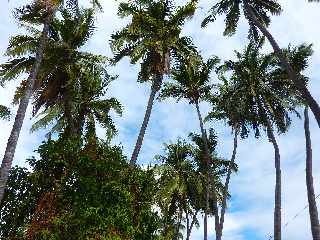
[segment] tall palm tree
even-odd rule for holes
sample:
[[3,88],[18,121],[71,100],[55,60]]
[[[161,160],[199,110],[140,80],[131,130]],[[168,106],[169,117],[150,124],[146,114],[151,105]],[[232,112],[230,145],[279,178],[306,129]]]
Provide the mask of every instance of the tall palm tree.
[[[31,73],[30,76],[34,73],[33,66],[37,66],[36,71],[37,78],[33,80],[29,77],[27,81],[22,81],[16,92],[15,100],[19,103],[18,113],[22,111],[23,115],[17,113],[14,127],[10,136],[4,157],[2,170],[3,172],[1,180],[4,188],[7,177],[7,172],[11,168],[14,151],[18,138],[18,133],[20,132],[25,113],[25,103],[29,102],[29,98],[33,95],[36,97],[34,109],[35,114],[43,106],[47,107],[58,99],[66,96],[67,91],[66,72],[70,71],[70,63],[72,59],[77,58],[85,65],[85,58],[87,61],[87,66],[90,61],[93,62],[101,61],[101,57],[86,53],[80,54],[76,51],[71,50],[81,47],[87,41],[93,30],[93,11],[89,10],[86,15],[82,20],[83,24],[78,28],[79,23],[75,26],[78,32],[71,31],[71,20],[65,22],[64,31],[62,35],[66,44],[59,43],[59,36],[54,30],[60,26],[58,20],[53,21],[50,16],[50,35],[47,31],[45,36],[34,28],[28,25],[31,35],[21,35],[13,37],[7,50],[6,54],[12,58],[9,61],[1,65],[1,73],[2,81],[13,80],[22,73]],[[37,16],[39,5],[35,4],[20,10],[22,20],[29,24],[37,20]],[[38,46],[41,46],[41,66],[37,63],[38,59]],[[31,91],[29,92],[30,83],[30,79],[33,81]],[[63,63],[64,71],[56,64],[59,63],[61,68]],[[0,200],[2,195],[2,188],[0,188]],[[72,118],[71,112],[68,118],[76,121]],[[64,17],[69,14],[64,10]],[[66,41],[72,37],[71,43]],[[30,97],[26,98],[27,94],[31,94]],[[45,47],[48,42],[50,47]],[[72,66],[76,68],[81,66]],[[72,102],[70,98],[68,103]],[[59,74],[59,79],[56,78]]]
[[105,68],[106,63],[106,58],[100,55],[96,55],[79,50],[88,40],[92,36],[94,27],[94,14],[93,9],[85,9],[73,14],[68,11],[62,11],[62,20],[57,19],[53,22],[52,33],[49,38],[50,48],[46,49],[42,70],[39,75],[37,83],[37,87],[34,91],[34,105],[33,114],[35,115],[42,109],[40,114],[42,118],[34,124],[33,129],[34,130],[40,127],[44,127],[56,120],[56,124],[52,130],[57,131],[64,130],[67,135],[71,134],[75,136],[81,135],[85,126],[87,131],[90,125],[94,130],[96,121],[103,125],[110,133],[114,133],[116,130],[108,112],[112,109],[121,115],[121,104],[114,98],[100,99],[105,93],[110,83],[114,78],[108,75]]
[[200,199],[202,195],[202,189],[201,178],[197,171],[193,157],[193,147],[194,146],[179,138],[177,142],[165,145],[165,154],[157,156],[156,157],[162,164],[157,167],[159,175],[159,182],[158,203],[165,219],[164,226],[164,232],[163,234],[166,239],[179,239],[183,223],[186,221],[186,225],[185,228],[187,232],[186,239],[189,239],[193,226],[198,225],[197,214],[201,207]]
[[318,211],[315,198],[312,169],[312,151],[311,140],[309,124],[308,108],[306,105],[304,113],[305,120],[304,125],[305,132],[306,146],[306,181],[308,197],[309,208],[309,212],[311,225],[311,229],[313,240],[319,240],[320,238],[320,227],[319,222]]
[[195,11],[197,0],[192,0],[183,7],[173,7],[173,1],[169,0],[163,1],[148,0],[142,1],[135,0],[127,3],[120,3],[118,16],[125,17],[131,16],[131,22],[123,29],[113,34],[111,43],[112,49],[115,54],[115,63],[126,56],[131,57],[131,63],[136,63],[141,60],[141,69],[138,78],[139,82],[151,81],[151,91],[143,121],[130,162],[131,165],[135,165],[142,145],[145,133],[151,113],[155,97],[161,87],[164,75],[169,74],[171,55],[178,52],[188,55],[193,49],[190,38],[185,37],[181,37],[182,28],[185,22],[188,18],[192,17]]
[[247,137],[248,135],[250,124],[247,120],[246,112],[243,111],[243,106],[241,106],[242,102],[232,98],[232,89],[229,82],[220,74],[219,78],[223,80],[223,84],[218,84],[217,89],[219,90],[216,94],[209,96],[209,99],[208,99],[212,106],[211,112],[206,116],[205,121],[225,120],[231,128],[234,135],[233,140],[233,149],[223,189],[222,201],[221,206],[220,213],[219,226],[216,233],[216,240],[221,240],[222,238],[224,224],[224,220],[227,206],[227,201],[230,181],[233,170],[235,163],[237,151],[239,134],[243,138]]
[[[218,210],[220,203],[222,206],[224,196],[229,197],[229,192],[225,192],[225,188],[222,183],[222,176],[227,177],[229,170],[233,172],[237,170],[236,164],[224,159],[219,157],[216,152],[217,144],[217,137],[211,128],[207,137],[208,141],[207,142],[209,150],[211,161],[209,169],[205,160],[205,149],[203,140],[202,136],[194,133],[189,134],[189,136],[194,144],[195,144],[195,148],[193,153],[193,157],[198,167],[198,171],[201,176],[207,176],[208,170],[210,177],[210,181],[208,185],[208,179],[204,178],[203,181],[204,189],[206,189],[205,194],[205,202],[204,211],[205,215],[204,220],[206,220],[206,214],[210,214],[214,215],[215,219],[215,224],[216,238],[218,238],[220,230],[219,229],[219,214]],[[208,210],[207,206],[208,201],[210,206]],[[209,191],[208,192],[207,187],[210,183]]]
[[[224,66],[224,70],[232,72],[231,82],[233,91],[232,96],[235,100],[243,102],[242,106],[247,113],[248,119],[251,123],[258,137],[260,128],[266,129],[267,135],[269,140],[273,145],[275,152],[275,162],[276,176],[275,197],[274,222],[274,240],[281,240],[281,179],[280,152],[274,132],[275,128],[281,133],[286,132],[291,122],[289,114],[291,112],[297,113],[295,109],[298,103],[296,92],[298,91],[288,78],[283,73],[283,71],[275,60],[273,54],[265,55],[260,54],[259,51],[263,43],[263,38],[257,43],[252,42],[245,48],[244,53],[235,52],[237,57],[236,61],[227,61]],[[292,58],[295,57],[300,57],[301,53],[294,54],[292,49],[288,55]],[[302,46],[302,53],[309,53],[310,46]],[[302,67],[300,61],[296,65],[297,68]],[[301,69],[295,69],[299,74]],[[305,81],[301,76],[300,80]]]
[[[159,96],[160,99],[171,97],[177,98],[177,102],[178,101],[183,98],[188,100],[190,104],[194,105],[197,113],[202,137],[204,143],[205,157],[207,163],[208,169],[211,163],[207,140],[207,135],[204,127],[203,120],[202,116],[200,111],[199,104],[210,92],[212,85],[210,82],[210,74],[220,60],[216,57],[213,57],[204,62],[199,55],[192,55],[185,58],[179,57],[176,65],[171,74],[175,82],[165,83],[163,88]],[[207,239],[207,212],[209,209],[209,195],[209,183],[207,189],[207,211],[205,212],[204,229],[204,239]],[[208,183],[209,181],[209,170],[208,172]]]
[[35,12],[41,10],[40,14],[43,21],[43,28],[40,40],[37,49],[34,63],[31,70],[29,72],[29,76],[27,80],[26,85],[25,91],[20,101],[13,126],[8,140],[7,145],[2,162],[1,166],[0,177],[0,201],[2,201],[5,189],[9,174],[9,171],[11,168],[17,144],[20,133],[29,101],[32,94],[32,90],[38,74],[41,64],[43,56],[43,52],[45,47],[49,29],[50,22],[51,22],[59,5],[59,1],[40,1],[36,0],[33,4],[28,6],[20,17],[20,21],[30,21],[30,15],[34,15]]
[[215,20],[217,15],[226,14],[226,25],[224,35],[230,35],[234,34],[237,28],[241,13],[240,9],[243,8],[243,13],[249,24],[249,38],[258,40],[259,31],[266,37],[273,48],[275,54],[280,61],[282,66],[285,70],[297,89],[310,107],[320,127],[320,107],[309,91],[307,87],[294,70],[294,69],[274,38],[267,28],[271,22],[270,15],[279,15],[281,12],[281,7],[276,0],[268,0],[264,1],[256,0],[219,0],[219,2],[212,7],[208,15],[202,23],[203,27]]

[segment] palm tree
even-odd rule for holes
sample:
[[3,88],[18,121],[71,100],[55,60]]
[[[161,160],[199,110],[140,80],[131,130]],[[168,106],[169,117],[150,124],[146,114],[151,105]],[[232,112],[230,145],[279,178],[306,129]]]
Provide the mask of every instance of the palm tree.
[[285,70],[297,89],[310,107],[320,127],[320,107],[309,91],[304,83],[295,72],[293,67],[286,56],[280,48],[278,44],[267,28],[269,25],[271,20],[269,14],[278,15],[281,13],[281,7],[276,0],[268,0],[264,1],[256,0],[221,0],[212,7],[209,14],[202,23],[203,27],[215,20],[217,15],[226,14],[226,25],[224,35],[230,35],[235,34],[241,14],[240,8],[243,8],[243,13],[249,24],[249,38],[257,40],[259,34],[258,30],[266,37],[273,48],[275,54],[280,61],[282,66]]
[[[78,30],[78,35],[69,30],[71,21],[66,21],[69,25],[65,24],[64,34],[63,37],[68,38],[73,37],[71,45],[61,44],[61,41],[56,44],[58,36],[54,30],[59,26],[59,20],[53,21],[50,16],[49,22],[45,24],[45,28],[49,28],[48,24],[50,23],[50,37],[48,30],[41,33],[31,26],[26,27],[30,30],[31,35],[21,35],[13,37],[7,50],[6,54],[12,58],[6,63],[1,65],[1,73],[2,81],[13,80],[22,73],[29,73],[33,77],[35,68],[37,77],[33,80],[31,76],[25,81],[22,81],[16,92],[15,101],[20,102],[13,129],[8,142],[2,165],[2,169],[3,173],[1,178],[0,199],[1,200],[7,178],[7,173],[11,167],[18,136],[21,129],[27,105],[32,94],[37,98],[35,103],[34,114],[43,106],[48,107],[56,100],[67,95],[58,90],[67,91],[63,86],[69,85],[64,81],[66,76],[62,74],[71,69],[67,68],[68,64],[64,65],[66,71],[60,71],[56,63],[62,64],[71,59],[77,57],[85,64],[84,58],[89,62],[95,60],[96,63],[101,57],[83,53],[82,58],[76,55],[78,52],[71,52],[72,48],[78,48],[84,44],[92,33],[93,27],[92,28],[93,17],[92,10],[89,10],[86,17],[84,17],[84,22]],[[37,12],[40,7],[36,4],[18,10],[21,14],[21,20],[29,24],[34,22],[37,17]],[[41,46],[41,67],[38,63],[38,46]],[[30,83],[30,78],[33,83],[29,92]],[[60,79],[53,78],[60,74]],[[43,95],[38,95],[41,88]],[[46,47],[48,40],[50,48]],[[69,119],[75,120],[70,115]],[[65,10],[63,15],[67,15]],[[69,53],[69,59],[66,57]],[[43,88],[45,84],[46,88]]]
[[[185,58],[179,57],[176,65],[174,69],[171,74],[175,82],[165,83],[163,88],[159,96],[160,99],[164,99],[170,97],[177,98],[177,102],[178,101],[183,98],[188,100],[190,104],[192,104],[195,106],[197,113],[204,146],[205,153],[204,157],[206,158],[208,169],[211,163],[207,140],[202,116],[200,110],[199,106],[199,102],[205,98],[209,93],[213,85],[210,82],[210,74],[211,72],[219,61],[218,57],[213,57],[204,62],[200,56],[196,55],[197,56],[189,56]],[[205,212],[204,233],[204,239],[207,239],[207,212]],[[207,187],[207,196],[209,193],[209,184]],[[208,195],[207,198],[207,211],[209,207],[208,204]],[[209,181],[209,174],[208,176],[207,176]]]
[[223,84],[219,84],[217,87],[218,89],[218,93],[210,96],[209,101],[212,106],[212,110],[205,119],[205,121],[225,120],[232,129],[234,135],[233,140],[233,149],[229,165],[223,190],[222,200],[220,212],[219,227],[217,227],[216,240],[221,240],[222,238],[224,222],[225,214],[227,206],[227,201],[230,181],[233,170],[233,166],[235,166],[236,154],[237,154],[238,140],[239,134],[242,138],[246,138],[248,135],[250,123],[246,120],[246,112],[243,111],[242,102],[234,99],[230,96],[232,93],[229,82],[221,74],[220,79],[223,80]]
[[[227,61],[223,67],[225,71],[232,71],[231,83],[232,95],[235,101],[241,101],[243,110],[247,112],[248,119],[256,133],[258,137],[260,128],[266,129],[268,138],[273,145],[275,152],[275,162],[276,176],[275,197],[274,222],[274,240],[281,240],[281,180],[280,151],[274,133],[275,128],[281,133],[286,132],[291,122],[289,112],[296,112],[295,108],[299,102],[296,95],[297,90],[288,78],[283,73],[283,71],[275,60],[273,54],[265,55],[260,54],[259,51],[263,43],[263,38],[257,43],[251,42],[245,49],[244,53],[236,52],[237,61]],[[303,56],[304,63],[306,58],[303,54],[310,52],[310,46],[301,46],[302,51],[295,49],[289,49],[287,55],[291,58]],[[297,69],[303,67],[301,62],[297,62],[295,70],[299,73],[303,69]],[[306,80],[299,75],[300,79],[304,81]]]
[[[219,220],[218,203],[223,204],[224,194],[227,198],[230,196],[228,191],[225,193],[225,188],[222,183],[222,177],[228,175],[228,171],[236,171],[237,167],[235,163],[225,159],[218,157],[216,152],[217,144],[217,137],[212,129],[210,129],[209,133],[206,137],[211,160],[211,163],[208,168],[207,164],[205,160],[205,149],[203,140],[202,136],[194,133],[188,134],[195,146],[193,156],[198,167],[198,171],[202,177],[203,176],[207,176],[209,171],[210,181],[208,184],[208,179],[205,177],[203,179],[203,188],[206,189],[205,194],[205,201],[204,214],[205,212],[204,222],[206,222],[207,215],[211,213],[215,218],[215,224],[216,238],[218,238],[220,230],[219,229]],[[209,192],[207,187],[210,184]],[[210,207],[206,207],[209,202]]]
[[319,222],[318,211],[316,203],[315,196],[313,181],[312,168],[312,150],[310,133],[309,124],[308,108],[306,105],[304,113],[305,120],[304,124],[306,143],[306,181],[308,197],[309,208],[309,212],[311,225],[311,230],[313,238],[313,240],[319,240],[320,238],[320,227]]
[[34,91],[34,105],[33,114],[36,115],[40,109],[43,109],[39,115],[43,117],[39,121],[34,124],[32,130],[44,127],[56,120],[56,124],[52,129],[51,133],[63,130],[66,135],[81,136],[84,126],[87,130],[90,128],[95,130],[96,120],[107,129],[109,135],[116,132],[115,127],[109,115],[109,111],[113,108],[119,115],[122,112],[121,105],[115,98],[100,99],[105,94],[110,82],[115,79],[107,73],[105,67],[107,62],[105,57],[81,51],[80,49],[88,40],[92,36],[94,27],[94,14],[93,9],[86,9],[73,14],[68,11],[62,11],[62,20],[56,19],[53,23],[52,30],[52,34],[49,39],[50,47],[46,50],[43,65],[37,83],[37,87]]
[[39,44],[36,51],[35,60],[29,75],[26,85],[25,91],[20,101],[19,105],[13,126],[8,140],[7,145],[1,166],[0,179],[0,201],[2,201],[4,193],[10,170],[14,156],[19,136],[22,126],[29,101],[32,94],[32,90],[38,74],[41,64],[43,56],[43,52],[45,47],[49,30],[49,26],[56,12],[59,5],[59,1],[40,1],[36,0],[33,4],[28,6],[27,10],[21,17],[20,15],[20,20],[24,21],[30,19],[29,15],[33,15],[35,13],[35,9],[44,11],[44,15],[42,11],[43,28]]
[[187,19],[191,17],[195,12],[197,0],[191,0],[187,5],[180,7],[174,7],[171,0],[165,0],[157,1],[153,0],[141,1],[135,0],[128,3],[120,3],[118,16],[125,17],[131,16],[131,22],[123,29],[112,35],[112,39],[111,43],[112,49],[115,54],[115,63],[126,56],[131,57],[131,63],[136,63],[141,60],[141,70],[138,77],[139,82],[151,81],[152,85],[150,94],[144,118],[130,162],[131,165],[135,165],[142,145],[145,133],[151,113],[155,97],[161,87],[164,75],[169,74],[171,54],[178,52],[188,55],[193,49],[190,38],[185,37],[181,37],[182,27]]
[[201,178],[196,170],[195,163],[193,157],[193,146],[182,139],[178,139],[177,142],[165,145],[165,154],[156,156],[156,159],[162,163],[162,164],[156,167],[159,175],[159,184],[158,201],[161,211],[164,216],[164,227],[163,234],[166,239],[180,239],[181,235],[180,231],[182,228],[185,216],[187,236],[186,239],[189,239],[193,226],[198,225],[197,214],[202,206],[199,199],[202,195],[202,191]]

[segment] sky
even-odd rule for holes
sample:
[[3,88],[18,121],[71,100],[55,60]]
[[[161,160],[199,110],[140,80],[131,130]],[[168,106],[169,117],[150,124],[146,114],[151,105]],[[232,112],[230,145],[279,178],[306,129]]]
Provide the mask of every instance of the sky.
[[[231,181],[231,198],[224,228],[224,240],[267,240],[273,230],[274,174],[274,154],[272,146],[263,135],[259,140],[252,136],[240,141],[236,160],[239,167],[239,172],[233,175]],[[288,133],[277,136],[280,148],[282,167],[282,191],[283,240],[306,240],[311,239],[308,211],[304,208],[307,203],[305,179],[305,145],[303,125],[303,121],[293,117],[293,123]],[[318,23],[320,8],[320,3],[309,3],[305,0],[278,0],[284,9],[281,15],[273,17],[270,30],[281,47],[286,47],[289,43],[293,45],[304,43],[312,43],[314,51],[309,67],[305,74],[311,78],[309,88],[314,97],[320,102],[320,29]],[[131,65],[128,59],[124,59],[116,66],[109,69],[110,73],[119,75],[118,79],[114,81],[109,90],[108,95],[118,98],[124,106],[124,112],[122,117],[113,115],[119,132],[113,142],[122,145],[126,155],[130,156],[142,121],[151,85],[136,82],[139,65]],[[186,138],[189,132],[198,132],[198,123],[195,109],[184,101],[177,103],[172,99],[155,103],[139,159],[140,164],[154,164],[154,155],[161,153],[163,149],[163,143],[174,141],[179,137]],[[248,27],[245,20],[241,18],[237,33],[231,37],[224,37],[222,33],[224,28],[224,18],[220,17],[205,29],[200,29],[200,24],[207,11],[216,1],[210,0],[200,0],[199,6],[194,17],[186,24],[182,34],[191,37],[205,58],[216,55],[225,60],[234,58],[234,50],[241,51],[247,42],[247,33]],[[112,57],[109,43],[111,34],[125,25],[126,21],[117,17],[118,0],[101,0],[105,12],[97,14],[96,32],[83,50]],[[25,159],[34,155],[34,151],[45,138],[46,130],[30,134],[30,128],[34,120],[29,109],[21,134],[16,153],[14,163],[25,167]],[[21,32],[13,18],[12,10],[25,1],[19,0],[2,1],[0,12],[0,64],[7,59],[4,55],[10,37]],[[230,158],[232,151],[232,136],[227,125],[218,122],[206,123],[206,128],[213,127],[219,136],[218,154],[222,157]],[[320,193],[320,149],[317,145],[320,141],[320,130],[317,125],[311,113],[311,130],[314,158],[314,173],[316,194]],[[14,90],[21,79],[7,84],[5,89],[0,88],[0,104],[9,106],[15,111],[16,107],[11,105]],[[7,122],[0,119],[0,157],[2,157],[13,121]],[[202,239],[202,223],[200,228],[194,230],[191,239]],[[214,239],[214,230],[213,219],[209,220],[209,227],[210,239]],[[210,110],[209,106],[204,104],[200,107],[204,115]],[[270,47],[267,42],[264,51],[271,51]],[[212,75],[212,81],[216,81],[216,76]],[[104,137],[102,130],[99,136]]]

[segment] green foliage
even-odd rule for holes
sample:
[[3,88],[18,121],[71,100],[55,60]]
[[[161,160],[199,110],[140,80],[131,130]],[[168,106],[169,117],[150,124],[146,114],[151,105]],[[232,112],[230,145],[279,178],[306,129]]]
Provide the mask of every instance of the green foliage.
[[170,67],[170,55],[178,52],[187,55],[194,51],[194,47],[190,39],[186,37],[181,37],[182,27],[187,19],[191,17],[195,11],[197,1],[193,0],[181,7],[174,7],[171,1],[159,1],[151,0],[139,1],[135,0],[127,3],[120,3],[118,14],[122,18],[131,16],[131,21],[126,27],[112,35],[111,45],[115,56],[113,61],[117,62],[126,56],[129,56],[133,64],[141,60],[141,70],[138,77],[138,81],[148,81],[158,74],[168,74]]
[[40,146],[38,150],[40,160],[31,159],[29,162],[32,168],[32,172],[16,167],[11,172],[8,186],[1,210],[1,237],[5,238],[21,236],[22,240],[31,235],[33,239],[155,239],[159,221],[157,213],[152,210],[153,196],[156,187],[153,170],[132,169],[127,163],[119,147],[112,147],[100,142],[94,154],[86,149],[79,141],[73,141],[60,139],[56,141],[50,141]]
[[164,99],[170,97],[174,97],[178,101],[183,98],[188,100],[192,104],[199,103],[200,100],[204,100],[210,93],[213,85],[210,81],[210,75],[211,73],[219,62],[219,58],[215,56],[210,58],[205,62],[200,55],[191,55],[186,58],[179,56],[177,58],[177,62],[175,68],[172,70],[171,75],[174,82],[169,82],[164,84],[163,88],[159,96],[160,99]]
[[[295,109],[301,101],[297,90],[288,77],[282,68],[279,61],[275,58],[274,54],[261,54],[260,50],[264,41],[262,39],[257,43],[251,42],[245,49],[243,53],[235,52],[237,59],[234,61],[227,61],[219,70],[224,83],[220,85],[220,95],[212,99],[217,105],[218,111],[213,111],[208,118],[223,118],[228,117],[231,126],[241,128],[241,134],[244,138],[248,134],[249,128],[253,128],[257,137],[260,135],[260,127],[266,128],[269,121],[273,123],[280,133],[286,132],[291,123],[290,112],[298,114]],[[286,50],[288,57],[291,61],[296,61],[294,67],[301,78],[307,81],[307,78],[301,75],[301,71],[305,69],[307,65],[307,60],[312,52],[310,47],[303,45],[297,48],[290,48]],[[223,74],[230,71],[232,74],[229,80]]]
[[5,107],[7,106],[0,105],[0,119],[4,119],[9,120],[11,113],[9,109],[10,108]]
[[214,22],[219,15],[226,15],[225,21],[225,25],[224,35],[230,36],[235,33],[238,26],[239,20],[241,16],[241,9],[243,9],[243,15],[247,18],[249,25],[249,38],[258,39],[259,32],[253,21],[248,17],[248,13],[244,6],[245,1],[252,10],[262,24],[268,27],[271,21],[270,15],[279,15],[282,10],[280,4],[275,0],[266,0],[262,1],[258,0],[219,0],[210,10],[207,17],[203,21],[201,25],[202,27],[206,27],[210,22]]
[[[156,167],[158,178],[159,189],[157,197],[157,203],[160,207],[163,218],[163,234],[166,239],[180,239],[180,235],[184,229],[191,227],[187,225],[187,217],[189,225],[194,218],[196,226],[199,226],[198,213],[204,213],[206,206],[205,202],[206,190],[206,186],[210,184],[210,196],[209,201],[210,205],[209,214],[213,215],[214,211],[213,207],[214,203],[212,192],[215,191],[219,201],[221,202],[223,190],[222,178],[227,172],[230,165],[230,161],[218,157],[216,152],[217,142],[217,137],[211,128],[208,137],[208,145],[212,161],[209,167],[210,174],[212,178],[211,183],[207,182],[207,177],[208,167],[206,162],[204,146],[201,135],[194,133],[189,134],[191,143],[185,142],[187,141],[179,138],[176,142],[165,145],[165,151],[163,155],[155,156],[159,163]],[[231,167],[233,171],[237,171],[237,164]]]

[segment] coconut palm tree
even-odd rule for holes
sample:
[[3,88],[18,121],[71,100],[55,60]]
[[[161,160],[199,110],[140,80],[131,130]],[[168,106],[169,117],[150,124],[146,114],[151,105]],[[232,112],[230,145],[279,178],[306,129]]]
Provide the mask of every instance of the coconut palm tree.
[[[194,159],[198,168],[199,175],[203,176],[203,188],[206,189],[204,199],[204,222],[206,222],[206,215],[211,214],[215,217],[215,223],[216,239],[219,234],[219,214],[218,209],[220,204],[223,204],[223,198],[226,193],[226,198],[230,197],[229,192],[225,192],[225,188],[222,183],[222,176],[227,177],[228,171],[231,169],[232,172],[237,170],[237,165],[228,160],[219,157],[216,152],[217,144],[217,137],[213,129],[209,129],[209,133],[206,137],[211,160],[211,163],[208,168],[206,161],[205,153],[205,149],[203,140],[202,135],[196,134],[194,133],[188,134],[195,146],[193,154]],[[208,184],[208,180],[206,177],[209,171],[210,181]],[[210,183],[209,192],[207,187]],[[209,202],[209,207],[206,206]]]
[[[174,97],[178,101],[183,98],[188,100],[190,104],[194,105],[198,116],[199,124],[205,149],[205,156],[209,170],[210,163],[210,157],[206,135],[202,116],[200,111],[199,104],[210,92],[212,85],[210,82],[210,74],[220,60],[216,57],[213,57],[204,62],[199,55],[191,55],[185,58],[177,56],[178,60],[176,65],[171,74],[175,82],[165,83],[163,88],[159,96],[160,99],[164,99],[170,97]],[[207,239],[207,212],[205,212],[204,231],[204,239]],[[207,211],[209,207],[208,204],[208,195],[207,198]],[[208,184],[207,195],[209,194],[209,186]]]
[[223,189],[222,201],[219,216],[220,216],[219,223],[217,229],[216,236],[216,240],[221,240],[222,238],[224,222],[225,214],[227,206],[227,201],[230,181],[233,170],[235,163],[237,151],[239,134],[242,138],[246,138],[248,135],[250,124],[247,119],[248,118],[247,113],[243,111],[243,106],[241,106],[242,102],[240,101],[236,101],[230,96],[232,92],[230,88],[230,83],[220,74],[220,79],[223,80],[223,84],[219,84],[217,87],[218,90],[216,94],[209,96],[208,101],[212,104],[212,109],[210,113],[206,116],[205,121],[213,121],[222,120],[226,121],[231,128],[234,136],[233,139],[233,149]]
[[[103,72],[100,72],[97,64],[89,64],[95,66],[87,68],[83,66],[70,76],[77,76],[76,80],[71,78],[67,81],[74,83],[69,85],[72,86],[76,85],[78,89],[74,89],[72,99],[72,116],[76,124],[75,124],[77,136],[82,136],[84,129],[86,134],[86,140],[95,143],[97,139],[96,134],[96,126],[98,122],[101,125],[106,129],[108,138],[111,138],[117,131],[112,119],[109,114],[112,109],[118,114],[121,115],[122,111],[122,107],[119,101],[115,98],[101,99],[106,92],[112,78],[108,76],[105,76],[105,71],[102,67]],[[41,111],[38,115],[38,120],[33,125],[31,130],[33,131],[53,125],[48,135],[49,136],[54,133],[64,133],[64,135],[68,135],[67,130],[70,129],[70,121],[67,117],[65,105],[65,97],[52,103]],[[37,94],[42,95],[40,92],[48,91],[45,85],[44,88],[37,90]],[[35,105],[40,104],[40,97],[35,101]],[[56,78],[56,81],[59,81],[59,74]],[[52,80],[55,78],[52,75]],[[44,102],[45,105],[48,102]]]
[[[193,159],[193,146],[182,139],[178,139],[177,142],[165,145],[165,154],[156,156],[156,159],[162,164],[156,167],[159,175],[159,190],[157,199],[162,213],[164,216],[164,227],[163,234],[166,239],[180,239],[181,235],[180,229],[186,228],[187,233],[186,239],[189,239],[193,226],[198,225],[197,214],[201,207],[200,199],[202,196],[202,189],[201,178],[196,170],[195,163]],[[185,220],[186,222],[186,226],[182,227]]]
[[36,0],[32,5],[28,5],[26,9],[25,7],[23,13],[20,17],[20,21],[30,21],[30,15],[34,15],[38,10],[41,10],[39,14],[43,24],[43,29],[41,35],[40,40],[37,47],[34,63],[32,67],[29,71],[29,76],[26,82],[26,86],[25,91],[20,101],[19,105],[11,132],[8,140],[7,145],[2,162],[1,166],[0,177],[0,201],[2,201],[4,192],[9,175],[9,171],[11,167],[14,156],[17,143],[24,119],[27,107],[29,103],[30,98],[32,94],[32,90],[38,74],[41,64],[43,56],[43,52],[45,47],[49,29],[50,22],[51,22],[59,5],[59,1],[40,1]]
[[[45,40],[45,43],[41,43],[41,67],[38,63],[36,71],[37,78],[33,82],[30,94],[36,96],[34,111],[35,115],[42,106],[48,107],[58,99],[64,98],[68,95],[66,78],[66,72],[70,71],[70,64],[76,57],[79,62],[83,61],[83,66],[91,61],[92,62],[102,61],[101,57],[86,53],[80,54],[76,51],[71,51],[82,46],[92,34],[93,26],[93,10],[88,10],[82,20],[82,24],[74,24],[73,30],[78,29],[76,34],[72,29],[71,15],[65,11],[61,12],[65,19],[64,32],[60,31],[62,37],[65,41],[63,45],[59,40],[59,36],[55,30],[63,25],[57,20],[50,20],[50,34],[45,36],[35,28],[29,25],[26,27],[30,31],[30,35],[21,35],[13,37],[10,41],[6,54],[12,58],[9,61],[1,65],[1,73],[2,82],[15,79],[22,73],[33,73],[33,67],[37,62],[39,41]],[[2,169],[4,173],[2,180],[4,187],[7,178],[6,174],[12,164],[14,151],[18,138],[18,132],[20,132],[25,113],[25,103],[30,101],[25,96],[29,94],[29,90],[30,76],[27,81],[22,81],[16,92],[15,101],[20,103],[18,110],[23,112],[23,115],[17,113],[14,127],[10,136],[3,161],[3,165]],[[34,22],[37,17],[36,10],[40,7],[36,4],[19,10],[21,13],[21,20],[29,24]],[[64,72],[57,64],[57,63],[64,64]],[[74,123],[74,119],[69,110],[69,117]],[[70,15],[67,22],[66,15]],[[45,47],[48,42],[50,47]],[[72,102],[69,95],[69,103]],[[75,68],[81,66],[72,66]],[[59,74],[59,79],[56,78]],[[0,194],[0,200],[1,196],[1,189]]]
[[306,105],[304,113],[305,120],[304,124],[306,143],[306,181],[308,197],[309,208],[309,212],[311,225],[311,229],[313,240],[319,240],[320,238],[320,227],[319,222],[318,211],[316,203],[315,196],[313,181],[312,166],[312,151],[311,140],[309,124],[308,108]]
[[121,17],[131,17],[131,21],[126,27],[112,35],[112,39],[111,43],[112,49],[115,54],[115,63],[126,56],[130,57],[132,63],[136,63],[141,60],[141,69],[138,78],[139,82],[151,81],[151,90],[144,118],[130,162],[131,165],[135,165],[142,145],[145,133],[151,113],[155,97],[161,87],[164,75],[169,74],[171,56],[176,52],[187,55],[194,50],[190,39],[186,37],[181,37],[182,28],[185,22],[188,18],[192,17],[195,11],[197,0],[192,0],[183,7],[173,7],[173,1],[169,0],[163,1],[148,0],[142,1],[135,0],[127,3],[120,3],[118,15]]
[[292,66],[274,38],[267,28],[271,22],[270,15],[279,15],[281,12],[281,7],[276,0],[268,0],[264,1],[256,0],[221,0],[213,6],[210,11],[209,14],[202,23],[203,27],[215,20],[217,15],[226,14],[226,25],[224,35],[230,35],[234,34],[237,28],[241,13],[240,9],[243,8],[243,13],[249,24],[249,38],[257,40],[259,37],[259,31],[266,37],[273,48],[275,54],[280,61],[282,66],[285,70],[297,89],[308,104],[312,111],[320,128],[320,107],[309,91],[307,87],[294,70]]
[[[275,163],[276,175],[275,198],[274,223],[274,239],[281,240],[281,179],[280,152],[274,132],[275,128],[281,133],[286,132],[291,122],[289,113],[293,112],[297,113],[295,109],[299,102],[297,98],[297,89],[279,67],[279,63],[275,62],[273,54],[265,55],[260,54],[259,50],[264,42],[262,38],[257,44],[252,42],[245,48],[244,53],[236,52],[237,61],[227,61],[223,67],[225,71],[232,71],[232,76],[230,79],[232,87],[232,96],[235,101],[241,101],[243,109],[248,115],[248,119],[251,123],[252,127],[255,131],[258,137],[260,133],[260,128],[265,129],[269,140],[273,145],[275,152]],[[287,56],[299,58],[301,53],[297,49],[291,50],[289,48]],[[302,53],[309,53],[310,46],[301,46]],[[300,79],[306,83],[306,79],[300,75],[300,69],[295,69],[299,75]],[[302,63],[298,62],[295,68],[300,68]]]
[[62,11],[62,20],[54,20],[52,28],[52,34],[49,39],[50,47],[46,51],[42,69],[37,83],[37,87],[34,91],[34,105],[33,114],[36,115],[40,109],[43,109],[41,113],[42,117],[39,121],[35,123],[32,130],[46,126],[50,123],[56,121],[56,125],[52,128],[52,132],[63,130],[68,135],[81,136],[84,127],[88,130],[90,125],[94,130],[96,121],[103,125],[110,133],[115,133],[116,129],[108,113],[112,109],[121,115],[121,105],[115,98],[105,99],[101,99],[105,93],[110,83],[114,78],[107,73],[105,67],[107,62],[105,57],[81,51],[80,49],[88,40],[92,36],[94,27],[94,14],[93,9],[86,9],[73,14],[68,11]]

